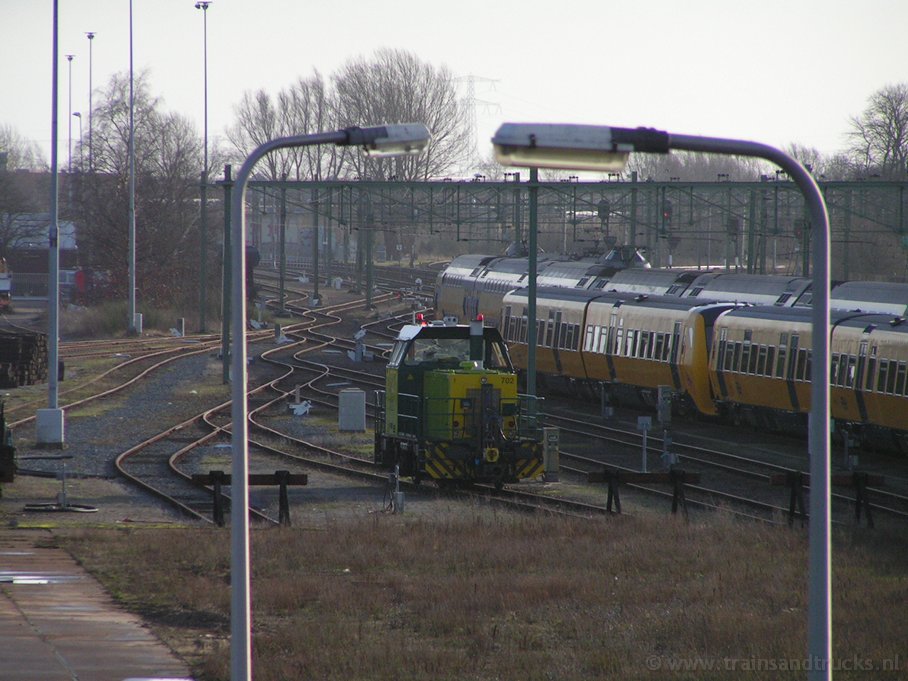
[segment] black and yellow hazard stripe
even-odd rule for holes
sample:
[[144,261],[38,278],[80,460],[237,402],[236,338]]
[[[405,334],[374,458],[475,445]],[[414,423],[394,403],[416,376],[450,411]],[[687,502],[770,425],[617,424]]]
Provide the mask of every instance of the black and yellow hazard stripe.
[[544,471],[544,464],[542,460],[537,458],[532,458],[528,459],[518,459],[515,463],[515,476],[518,480],[527,479],[535,479],[543,475]]
[[465,472],[461,463],[453,460],[448,455],[448,451],[449,443],[435,443],[425,448],[425,471],[432,479],[463,479]]

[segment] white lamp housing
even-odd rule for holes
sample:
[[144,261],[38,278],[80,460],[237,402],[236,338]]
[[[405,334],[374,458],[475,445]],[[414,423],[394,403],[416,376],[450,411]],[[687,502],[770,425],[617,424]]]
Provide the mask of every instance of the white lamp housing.
[[406,154],[416,154],[426,147],[430,139],[429,129],[422,123],[407,123],[403,124],[390,124],[376,127],[356,129],[358,128],[347,129],[350,136],[349,145],[361,145],[366,154],[373,157],[382,157]]
[[492,139],[497,161],[504,165],[607,171],[622,171],[627,163],[629,152],[634,150],[632,144],[616,142],[610,127],[589,125],[503,123]]

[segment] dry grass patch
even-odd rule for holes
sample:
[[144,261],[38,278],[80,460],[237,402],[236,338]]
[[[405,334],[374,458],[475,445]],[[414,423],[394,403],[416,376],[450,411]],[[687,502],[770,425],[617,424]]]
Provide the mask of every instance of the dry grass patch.
[[[591,521],[510,515],[477,508],[435,518],[379,515],[333,520],[325,532],[288,529],[253,532],[254,677],[260,681],[296,678],[339,679],[524,679],[777,678],[778,670],[753,670],[761,661],[802,661],[806,647],[806,538],[801,532],[712,518],[701,524],[685,524],[669,518],[616,518]],[[230,677],[226,641],[229,630],[229,550],[226,530],[80,532],[60,540],[124,602],[164,628],[168,640],[189,656],[198,678],[208,681]],[[906,559],[890,535],[864,532],[838,537],[834,554],[836,658],[884,660],[903,654],[908,634]],[[690,670],[691,665],[726,665],[736,663],[735,671]],[[835,678],[868,678],[842,670]]]

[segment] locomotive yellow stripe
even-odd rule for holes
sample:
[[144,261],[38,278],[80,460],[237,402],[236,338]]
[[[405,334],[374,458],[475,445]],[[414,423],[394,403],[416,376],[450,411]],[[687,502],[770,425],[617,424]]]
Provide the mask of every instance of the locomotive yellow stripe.
[[543,475],[544,471],[544,466],[543,462],[537,459],[528,459],[526,460],[518,460],[515,465],[516,477],[519,479],[534,479]]
[[446,455],[447,443],[442,443],[427,450],[426,455],[425,467],[428,474],[435,479],[452,479],[462,477],[459,470],[460,466],[456,463],[450,460]]

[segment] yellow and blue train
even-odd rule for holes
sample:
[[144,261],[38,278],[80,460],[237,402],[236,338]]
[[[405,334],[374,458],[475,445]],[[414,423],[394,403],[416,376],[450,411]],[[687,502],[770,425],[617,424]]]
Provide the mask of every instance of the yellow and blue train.
[[499,488],[506,483],[537,479],[543,474],[541,411],[534,397],[518,394],[518,380],[505,343],[498,329],[484,326],[481,318],[466,325],[437,322],[425,322],[404,326],[397,337],[386,371],[386,389],[377,393],[374,457],[376,463],[389,467],[399,467],[399,476],[410,476],[416,481],[431,479],[441,485],[449,483],[490,483]]
[[[536,300],[536,329],[528,329],[528,291],[522,265],[512,260],[504,270],[520,285],[498,294],[496,318],[518,371],[526,371],[528,334],[535,333],[537,383],[542,389],[567,387],[571,394],[606,395],[608,399],[657,406],[661,386],[670,387],[674,409],[777,430],[803,428],[810,408],[811,316],[809,279],[794,277],[636,269],[603,274],[594,263],[578,263],[559,286],[538,286]],[[868,444],[908,451],[908,284],[849,282],[836,285],[831,293],[831,417],[859,444]],[[491,292],[501,290],[495,260],[480,263],[458,280],[441,273],[436,292],[439,314],[456,318],[458,308],[481,312],[497,303]]]

